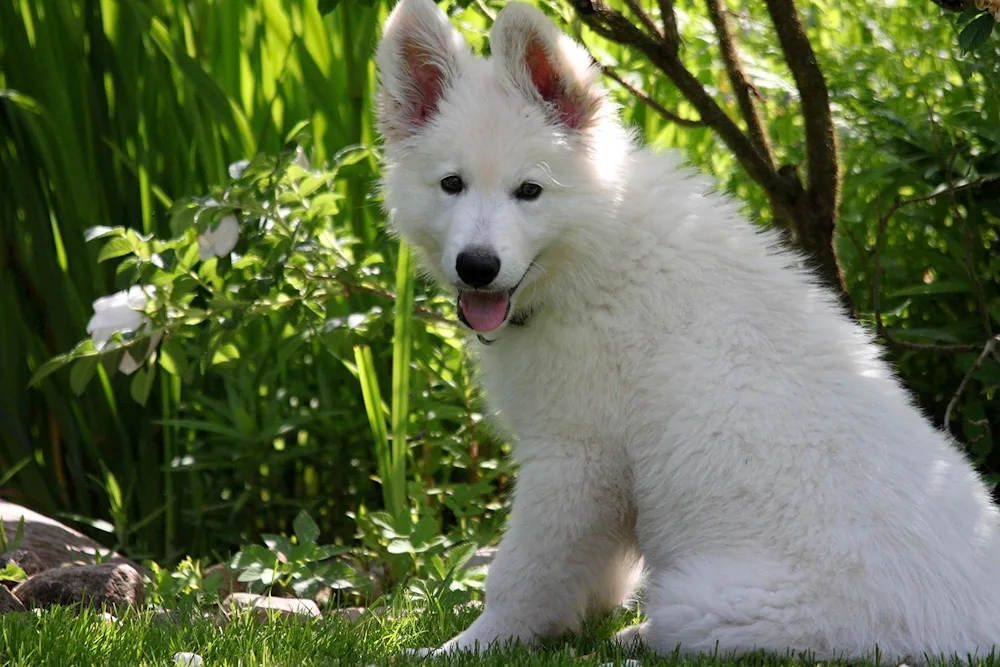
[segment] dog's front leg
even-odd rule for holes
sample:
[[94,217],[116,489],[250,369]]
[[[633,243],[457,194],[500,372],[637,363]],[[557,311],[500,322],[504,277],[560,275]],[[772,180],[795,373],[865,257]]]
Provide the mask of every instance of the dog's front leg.
[[620,460],[591,456],[581,447],[524,461],[517,479],[510,521],[487,577],[485,611],[469,628],[444,645],[441,650],[486,648],[494,642],[502,644],[512,639],[525,643],[577,628],[590,607],[607,610],[621,604],[634,584],[637,563],[628,491],[628,478]]

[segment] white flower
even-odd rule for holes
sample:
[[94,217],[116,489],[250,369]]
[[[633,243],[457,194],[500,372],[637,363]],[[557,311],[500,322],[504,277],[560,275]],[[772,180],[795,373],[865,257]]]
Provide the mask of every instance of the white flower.
[[204,664],[203,658],[198,654],[190,652],[179,652],[174,654],[173,659],[173,663],[187,667],[199,667]]
[[240,227],[235,215],[227,215],[220,220],[214,229],[210,229],[203,234],[198,235],[199,258],[203,261],[215,256],[222,257],[230,254],[235,247],[239,237]]
[[228,167],[228,173],[231,178],[235,180],[241,178],[246,169],[250,165],[250,160],[243,159],[232,163]]
[[[141,333],[149,328],[150,321],[147,315],[143,312],[148,302],[149,295],[156,289],[151,286],[142,286],[136,285],[125,291],[121,291],[109,296],[99,298],[93,302],[94,313],[87,326],[87,331],[91,336],[96,347],[103,348],[117,331],[124,335]],[[119,370],[127,375],[134,373],[157,345],[162,337],[162,331],[157,331],[152,336],[145,355],[142,359],[136,359],[130,350],[126,349],[119,366]]]

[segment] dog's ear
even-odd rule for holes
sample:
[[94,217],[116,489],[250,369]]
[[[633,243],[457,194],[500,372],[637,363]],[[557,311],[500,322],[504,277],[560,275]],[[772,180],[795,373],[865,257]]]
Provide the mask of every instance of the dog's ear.
[[431,0],[401,0],[385,22],[383,34],[376,53],[376,61],[380,81],[378,119],[380,133],[389,142],[401,141],[414,134],[434,116],[444,92],[457,76],[464,60],[471,57],[470,48],[459,32],[452,26],[444,12]]
[[598,81],[596,67],[587,51],[565,34],[540,11],[533,7],[522,3],[510,3],[500,11],[490,34],[491,51],[499,66],[499,75],[502,81],[532,99],[544,104],[556,120],[573,129],[583,129],[593,121],[607,101],[606,95]]

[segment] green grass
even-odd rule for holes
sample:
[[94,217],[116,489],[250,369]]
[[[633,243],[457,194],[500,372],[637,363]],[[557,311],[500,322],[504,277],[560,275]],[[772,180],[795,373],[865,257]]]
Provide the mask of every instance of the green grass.
[[[126,614],[117,625],[106,622],[100,615],[88,610],[78,615],[63,607],[37,614],[12,614],[0,617],[0,663],[14,667],[33,667],[79,665],[123,666],[170,665],[176,652],[195,652],[203,658],[206,667],[255,666],[305,667],[335,665],[418,665],[427,663],[457,665],[578,665],[623,664],[626,659],[636,659],[645,667],[660,665],[743,665],[765,667],[815,663],[759,654],[738,661],[709,655],[686,659],[676,656],[660,657],[645,651],[627,652],[610,642],[613,633],[637,620],[637,612],[622,612],[606,620],[589,625],[581,634],[555,639],[538,648],[514,647],[490,652],[487,656],[458,655],[432,661],[402,654],[404,648],[439,645],[472,622],[479,610],[448,606],[386,620],[372,616],[355,624],[330,614],[326,619],[286,625],[279,622],[260,625],[248,617],[239,617],[222,630],[198,613],[183,614],[183,621],[172,625],[147,614]],[[978,664],[993,665],[993,658]]]

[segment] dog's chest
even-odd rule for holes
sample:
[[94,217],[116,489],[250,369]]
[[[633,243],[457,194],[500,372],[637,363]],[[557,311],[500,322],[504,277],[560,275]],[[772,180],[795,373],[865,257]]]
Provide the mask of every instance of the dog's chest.
[[634,405],[635,371],[631,357],[622,351],[621,341],[603,339],[599,332],[574,330],[553,331],[554,327],[537,326],[533,323],[524,329],[507,329],[503,337],[480,351],[480,381],[485,389],[487,402],[501,424],[520,440],[569,441],[573,444],[605,444],[612,440],[621,446],[628,430],[629,406]]

